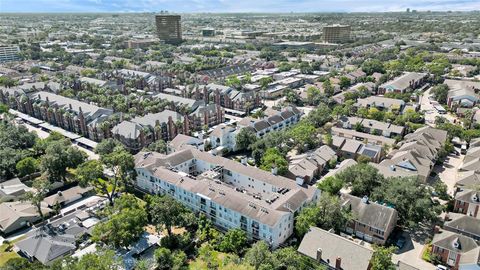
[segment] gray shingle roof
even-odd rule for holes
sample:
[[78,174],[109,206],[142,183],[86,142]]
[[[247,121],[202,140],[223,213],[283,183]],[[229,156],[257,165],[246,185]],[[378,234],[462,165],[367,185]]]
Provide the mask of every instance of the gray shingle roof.
[[321,257],[323,262],[331,266],[335,266],[336,258],[341,257],[341,266],[343,270],[367,270],[373,255],[373,250],[335,234],[326,231],[316,227],[311,227],[302,240],[298,249],[298,252],[316,260],[317,258],[317,251],[321,249]]
[[390,224],[396,222],[397,212],[395,209],[372,202],[363,202],[361,198],[347,194],[342,194],[341,197],[343,206],[351,209],[356,220],[361,223],[381,230],[386,231]]

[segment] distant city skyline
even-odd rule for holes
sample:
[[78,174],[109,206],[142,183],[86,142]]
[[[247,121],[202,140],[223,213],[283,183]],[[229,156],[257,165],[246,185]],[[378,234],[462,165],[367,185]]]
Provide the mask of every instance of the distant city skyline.
[[271,0],[198,0],[127,0],[120,1],[109,0],[0,0],[0,12],[158,12],[162,10],[179,13],[214,12],[222,13],[227,12],[263,12],[267,13],[288,12],[378,12],[405,11],[406,9],[424,11],[430,10],[435,11],[467,11],[480,10],[480,0],[405,0],[392,2],[383,0]]

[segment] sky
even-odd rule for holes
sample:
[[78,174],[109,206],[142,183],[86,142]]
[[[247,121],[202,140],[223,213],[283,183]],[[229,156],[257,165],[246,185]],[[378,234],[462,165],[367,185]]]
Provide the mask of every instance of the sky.
[[157,12],[161,10],[180,13],[227,12],[266,12],[270,13],[285,12],[373,12],[404,11],[408,8],[417,10],[448,11],[465,11],[480,10],[480,0],[0,0],[0,12]]

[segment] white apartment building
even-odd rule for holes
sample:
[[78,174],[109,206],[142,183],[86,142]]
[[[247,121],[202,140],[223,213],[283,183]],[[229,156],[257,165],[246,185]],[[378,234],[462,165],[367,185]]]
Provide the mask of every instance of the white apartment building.
[[212,155],[193,148],[188,148],[168,155],[164,155],[157,153],[141,152],[135,156],[137,176],[136,184],[139,189],[152,194],[168,194],[195,212],[201,212],[211,219],[218,228],[225,231],[234,228],[240,228],[247,232],[250,239],[257,240],[264,240],[274,248],[285,241],[293,233],[294,225],[294,214],[311,201],[318,199],[319,190],[313,186],[303,187],[296,184],[293,180],[280,176],[221,157]]
[[20,50],[18,46],[10,45],[12,46],[0,46],[0,63],[10,62],[15,61],[19,61],[20,59],[20,55],[19,57]]

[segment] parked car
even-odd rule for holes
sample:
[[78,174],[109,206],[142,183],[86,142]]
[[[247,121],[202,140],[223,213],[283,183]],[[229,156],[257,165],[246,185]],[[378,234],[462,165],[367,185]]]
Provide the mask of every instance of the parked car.
[[395,246],[399,249],[397,250],[401,250],[404,247],[406,242],[406,238],[404,236],[400,236],[397,240],[395,244]]
[[445,266],[441,265],[437,265],[437,266],[436,270],[447,270],[449,269]]

